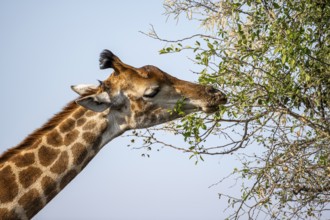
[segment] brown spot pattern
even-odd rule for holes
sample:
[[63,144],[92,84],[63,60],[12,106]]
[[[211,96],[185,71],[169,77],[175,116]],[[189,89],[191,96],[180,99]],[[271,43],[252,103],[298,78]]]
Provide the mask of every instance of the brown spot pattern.
[[135,111],[137,107],[136,106],[133,102],[131,104],[130,102],[130,107],[132,111]]
[[86,119],[84,118],[80,118],[79,120],[78,118],[77,125],[78,126],[82,126],[86,121]]
[[86,157],[87,155],[87,151],[84,145],[80,143],[77,143],[73,145],[72,150],[73,158],[73,162],[76,166],[77,165],[81,164]]
[[106,129],[108,125],[106,121],[104,121],[104,123],[103,121],[100,127],[100,128],[102,132]]
[[75,170],[71,170],[66,174],[64,175],[60,183],[60,188],[63,189],[77,174],[77,172]]
[[77,138],[79,134],[78,130],[76,129],[66,134],[64,138],[64,144],[67,146],[74,142]]
[[14,162],[17,167],[23,167],[28,166],[34,163],[35,161],[35,157],[33,153],[27,153],[22,155],[18,155],[14,157],[13,157],[12,161]]
[[32,184],[39,178],[42,173],[42,172],[39,168],[35,167],[31,166],[33,167],[29,167],[23,170],[19,173],[19,180],[22,186],[25,188],[29,187]]
[[61,146],[63,142],[63,139],[60,134],[57,130],[54,130],[50,132],[47,136],[47,143],[50,145],[57,147]]
[[82,136],[85,141],[89,144],[94,142],[96,139],[97,138],[96,134],[95,134],[91,132],[84,132]]
[[49,201],[56,196],[57,192],[56,183],[52,178],[46,176],[42,179],[41,184],[42,188],[45,196],[46,196],[47,200],[47,202]]
[[15,198],[18,193],[18,186],[15,180],[15,176],[13,172],[12,171],[11,167],[7,166],[0,170],[0,203],[4,203],[9,202],[13,199]]
[[64,133],[69,131],[72,130],[75,126],[75,122],[74,120],[69,118],[70,119],[68,119],[61,123],[60,127],[59,125],[60,131]]
[[0,208],[0,219],[5,220],[14,220],[19,219],[19,216],[16,214],[14,210],[10,211],[9,210],[4,208]]
[[49,147],[42,145],[38,152],[38,156],[40,161],[40,164],[44,166],[48,166],[54,162],[60,152],[60,150],[52,148],[53,147]]
[[24,209],[26,212],[26,214],[29,219],[33,217],[39,210],[43,208],[43,205],[41,200],[40,195],[36,189],[32,189],[29,191],[20,198],[18,202]]
[[87,117],[90,117],[95,115],[99,113],[89,110],[88,110],[86,114]]
[[102,139],[101,136],[97,138],[93,144],[92,149],[96,151],[97,152],[98,152],[101,142]]
[[86,124],[83,126],[83,130],[92,130],[96,125],[97,124],[95,120],[92,120],[90,121]]
[[73,117],[76,119],[78,119],[82,116],[83,116],[86,110],[82,107],[80,108],[73,113]]
[[29,148],[34,149],[38,147],[39,147],[40,143],[42,142],[41,138],[39,139]]
[[56,162],[51,168],[51,172],[55,173],[60,174],[66,171],[66,170],[68,166],[68,161],[69,159],[68,154],[65,150],[64,152],[62,152],[59,158]]

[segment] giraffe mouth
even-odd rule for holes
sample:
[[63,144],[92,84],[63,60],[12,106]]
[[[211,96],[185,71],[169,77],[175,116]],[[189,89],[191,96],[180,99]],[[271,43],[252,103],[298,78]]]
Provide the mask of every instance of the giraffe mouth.
[[181,110],[183,111],[187,114],[194,113],[192,112],[197,112],[201,111],[205,113],[213,113],[219,110],[219,105],[213,106],[199,106],[188,104],[186,104],[186,106],[185,104]]
[[184,107],[188,110],[195,111],[202,111],[205,113],[213,113],[219,110],[221,105],[223,105],[227,103],[227,98],[224,96],[219,96],[217,97],[212,98],[214,99],[209,100],[205,103],[206,102],[195,101],[189,100],[189,101]]
[[219,110],[220,106],[226,104],[228,100],[227,99],[227,98],[223,93],[219,92],[213,99],[208,101],[206,105],[202,107],[202,111],[206,113],[213,113]]
[[190,113],[202,111],[202,112],[210,114],[215,112],[219,110],[219,106],[205,106],[201,107],[197,106],[188,106],[190,107],[186,107],[182,109],[185,113],[189,114]]

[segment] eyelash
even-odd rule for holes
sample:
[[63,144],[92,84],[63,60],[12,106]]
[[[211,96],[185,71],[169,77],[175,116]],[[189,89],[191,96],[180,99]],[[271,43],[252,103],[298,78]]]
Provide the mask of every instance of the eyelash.
[[156,96],[158,94],[159,90],[160,89],[156,89],[154,90],[149,94],[144,94],[143,97],[148,98],[152,98]]

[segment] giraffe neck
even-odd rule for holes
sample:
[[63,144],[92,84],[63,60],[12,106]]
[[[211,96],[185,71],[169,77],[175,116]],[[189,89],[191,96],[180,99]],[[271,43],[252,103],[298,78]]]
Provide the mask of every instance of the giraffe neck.
[[[0,219],[30,219],[39,211],[71,181],[88,163],[106,143],[123,132],[117,124],[115,117],[110,117],[111,124],[108,123],[109,117],[108,113],[96,113],[85,109],[72,102],[60,113],[53,118],[41,128],[36,131],[27,138],[18,146],[8,151],[0,157]],[[111,137],[106,140],[103,134],[106,133]]]

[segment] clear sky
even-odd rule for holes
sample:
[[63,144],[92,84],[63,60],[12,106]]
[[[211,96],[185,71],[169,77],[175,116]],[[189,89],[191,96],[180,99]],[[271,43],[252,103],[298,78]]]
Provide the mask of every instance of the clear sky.
[[[190,72],[192,65],[186,54],[168,55],[159,55],[158,51],[165,44],[142,35],[139,31],[148,31],[150,24],[154,25],[162,37],[175,39],[186,36],[198,30],[197,24],[182,19],[179,23],[163,15],[162,1],[149,0],[131,1],[124,0],[118,1],[95,0],[91,1],[65,0],[48,1],[36,0],[1,0],[0,5],[0,95],[1,102],[0,115],[1,127],[0,152],[4,151],[10,147],[17,145],[21,140],[57,112],[68,102],[77,96],[70,90],[70,85],[82,83],[97,83],[97,79],[105,79],[112,70],[98,70],[98,56],[103,49],[109,48],[125,62],[136,67],[152,64],[177,77],[196,82],[196,77]],[[33,219],[106,219],[165,220],[224,219],[223,211],[227,201],[218,199],[218,191],[228,191],[225,186],[207,188],[233,169],[233,161],[220,157],[207,157],[205,162],[194,166],[194,161],[188,159],[190,155],[164,148],[159,152],[151,152],[151,158],[140,157],[143,151],[126,147],[130,140],[119,137],[104,147],[89,165],[57,196]],[[173,143],[181,142],[172,134],[166,134]],[[134,147],[140,147],[137,143]]]

